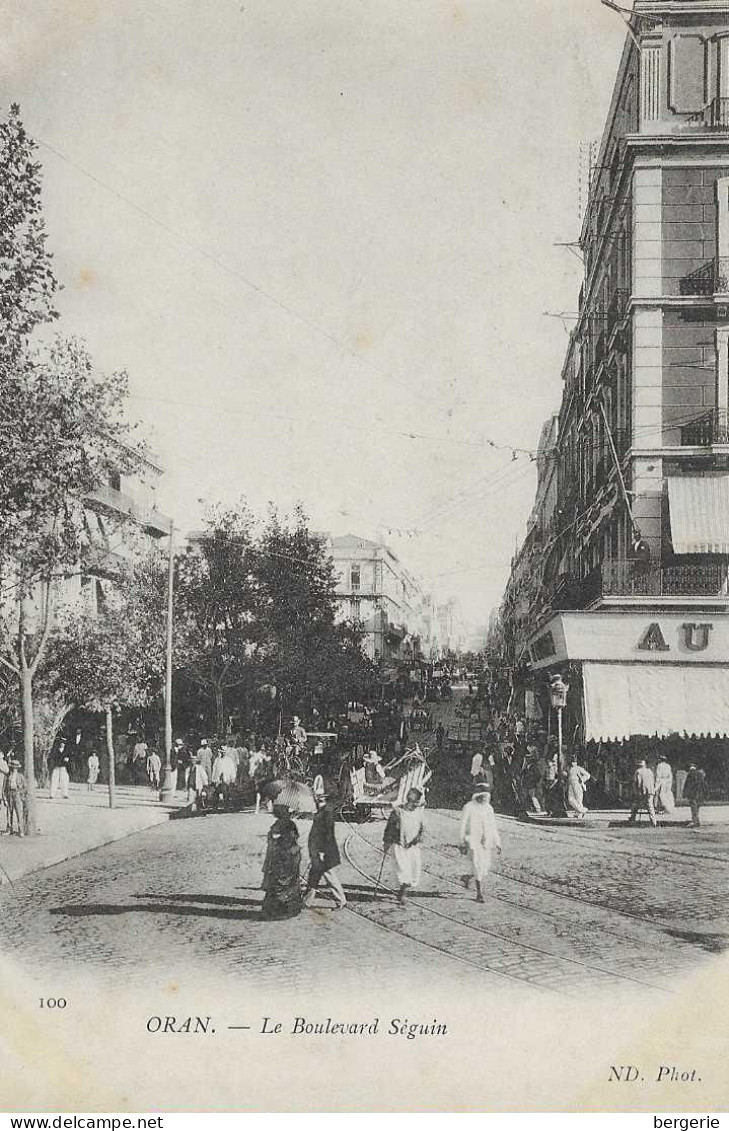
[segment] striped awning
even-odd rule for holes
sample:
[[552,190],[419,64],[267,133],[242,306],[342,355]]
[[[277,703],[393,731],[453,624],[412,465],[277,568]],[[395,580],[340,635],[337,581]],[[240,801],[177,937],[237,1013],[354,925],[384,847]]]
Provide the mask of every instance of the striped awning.
[[729,474],[699,476],[668,476],[668,487],[672,544],[675,554],[729,554]]

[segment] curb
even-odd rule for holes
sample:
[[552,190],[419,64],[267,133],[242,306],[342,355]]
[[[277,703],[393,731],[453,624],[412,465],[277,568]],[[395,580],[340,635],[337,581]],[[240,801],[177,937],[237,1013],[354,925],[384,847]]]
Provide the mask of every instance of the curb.
[[[124,840],[166,823],[163,818],[143,827],[130,830],[75,851],[70,851],[65,855],[53,861],[37,863],[27,868],[19,875],[12,878],[0,863],[0,890],[8,887],[13,888],[27,877],[60,865],[70,860],[79,858],[102,847]],[[176,810],[170,807],[165,807],[167,822]]]

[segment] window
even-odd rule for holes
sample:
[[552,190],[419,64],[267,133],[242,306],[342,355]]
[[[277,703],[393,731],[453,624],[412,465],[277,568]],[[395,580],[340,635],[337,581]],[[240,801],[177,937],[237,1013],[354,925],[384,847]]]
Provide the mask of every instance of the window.
[[350,586],[353,591],[358,591],[361,587],[361,570],[359,565],[352,565],[350,572]]
[[352,619],[356,622],[361,622],[361,601],[358,597],[351,600],[351,609]]
[[109,485],[112,489],[117,491],[121,491],[121,477],[120,473],[116,471],[109,472]]

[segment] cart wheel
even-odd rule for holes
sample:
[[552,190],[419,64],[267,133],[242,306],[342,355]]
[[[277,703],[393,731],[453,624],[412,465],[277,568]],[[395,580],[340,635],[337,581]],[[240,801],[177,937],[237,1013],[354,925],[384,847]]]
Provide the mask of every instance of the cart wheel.
[[351,800],[342,802],[337,811],[341,820],[352,822],[358,819],[358,812]]

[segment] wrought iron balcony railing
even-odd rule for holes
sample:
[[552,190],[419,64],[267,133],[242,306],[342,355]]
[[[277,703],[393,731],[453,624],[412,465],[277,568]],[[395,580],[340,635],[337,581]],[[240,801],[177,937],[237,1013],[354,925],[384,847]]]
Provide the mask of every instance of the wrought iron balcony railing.
[[716,97],[707,104],[703,111],[702,118],[702,123],[706,128],[718,130],[729,130],[729,98],[725,97]]
[[695,596],[708,597],[727,596],[728,563],[697,565],[666,566],[659,562],[641,562],[627,559],[604,562],[583,579],[572,577],[562,578],[553,596],[553,607],[564,609],[583,609],[603,597],[682,597]]
[[613,293],[608,306],[607,317],[607,333],[609,337],[617,325],[624,320],[627,310],[628,291],[620,289],[616,289]]
[[679,293],[683,296],[706,296],[718,293],[726,293],[729,289],[729,259],[723,258],[709,260],[694,271],[683,277],[679,281]]
[[684,296],[701,295],[711,295],[715,292],[716,266],[715,260],[710,260],[694,271],[680,279],[679,286],[680,294]]
[[727,592],[727,563],[711,563],[703,565],[666,565],[656,562],[642,562],[631,560],[616,560],[603,563],[598,569],[599,575],[599,595],[606,596],[716,596]]
[[101,485],[87,496],[87,502],[92,507],[98,507],[114,514],[123,515],[132,519],[151,533],[163,535],[169,534],[171,526],[171,519],[157,510],[142,503],[133,496],[107,485]]
[[718,444],[729,444],[729,423],[726,410],[713,408],[680,428],[680,440],[681,446],[698,446],[707,447]]
[[129,562],[120,554],[105,547],[95,545],[87,548],[82,557],[82,563],[83,571],[89,575],[113,579],[120,577],[129,570]]
[[595,340],[595,349],[594,353],[595,359],[595,366],[596,368],[604,361],[606,353],[606,335],[604,330],[600,330]]

